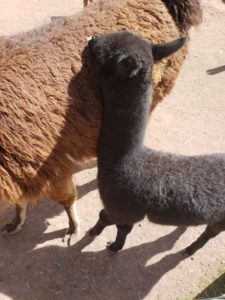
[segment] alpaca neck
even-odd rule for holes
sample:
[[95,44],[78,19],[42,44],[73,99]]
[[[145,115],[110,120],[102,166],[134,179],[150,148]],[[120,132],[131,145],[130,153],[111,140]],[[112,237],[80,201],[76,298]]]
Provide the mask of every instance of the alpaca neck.
[[99,161],[115,162],[122,159],[125,156],[134,153],[136,153],[142,149],[144,140],[144,136],[150,108],[150,84],[148,83],[136,84],[135,81],[132,87],[130,84],[126,87],[123,83],[123,88],[122,90],[119,83],[117,88],[114,84],[114,86],[104,86],[103,92],[104,104],[103,125],[102,125],[98,148],[98,153]]

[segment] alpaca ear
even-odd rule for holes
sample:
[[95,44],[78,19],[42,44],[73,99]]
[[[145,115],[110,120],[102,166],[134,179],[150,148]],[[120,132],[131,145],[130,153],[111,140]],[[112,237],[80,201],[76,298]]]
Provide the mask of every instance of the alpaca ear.
[[152,47],[152,52],[154,60],[157,61],[172,54],[178,50],[185,44],[186,40],[186,38],[184,37],[178,39],[167,43],[161,44],[154,44]]

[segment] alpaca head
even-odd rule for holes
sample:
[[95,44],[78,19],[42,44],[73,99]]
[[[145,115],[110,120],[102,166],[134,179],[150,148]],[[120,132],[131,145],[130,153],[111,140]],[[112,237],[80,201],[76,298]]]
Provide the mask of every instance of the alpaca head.
[[99,76],[104,82],[108,80],[115,80],[119,81],[123,80],[144,79],[150,80],[150,76],[153,63],[173,53],[182,47],[185,42],[185,38],[181,38],[172,42],[164,44],[153,44],[127,31],[125,30],[99,36],[94,36],[89,40],[88,49],[90,50],[92,61],[96,69],[97,76]]

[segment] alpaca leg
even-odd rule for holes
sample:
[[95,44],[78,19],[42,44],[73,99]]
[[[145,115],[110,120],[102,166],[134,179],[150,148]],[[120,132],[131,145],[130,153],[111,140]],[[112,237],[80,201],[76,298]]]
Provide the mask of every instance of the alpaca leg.
[[130,233],[133,227],[133,225],[129,225],[128,224],[124,225],[116,225],[118,230],[117,229],[117,234],[115,242],[109,243],[107,245],[108,248],[113,251],[116,252],[122,249],[125,243],[127,235]]
[[217,235],[222,231],[225,229],[225,224],[223,223],[215,223],[217,224],[212,224],[207,226],[205,230],[198,238],[198,239],[185,249],[185,253],[190,256],[191,255],[192,255],[198,250],[204,246],[209,240]]
[[72,204],[69,198],[67,203],[61,203],[63,206],[67,214],[69,222],[69,226],[63,239],[63,242],[66,242],[68,246],[70,246],[72,238],[77,236],[79,232],[79,219],[76,206],[76,198],[73,198],[73,202]]
[[66,232],[64,240],[65,242],[67,239],[67,244],[70,245],[71,239],[72,237],[77,235],[79,231],[79,218],[77,212],[76,206],[76,202],[77,194],[76,189],[72,181],[72,178],[67,178],[65,181],[65,179],[57,182],[56,184],[52,185],[52,187],[49,193],[48,193],[51,198],[56,201],[63,206],[67,214],[69,222],[69,227],[67,231]]
[[100,211],[99,215],[99,219],[95,226],[89,231],[89,234],[92,236],[98,236],[103,231],[105,227],[115,224],[115,223],[108,215],[104,209]]
[[15,234],[21,230],[25,222],[26,218],[27,202],[23,201],[19,202],[21,203],[16,204],[16,211],[15,216],[12,221],[6,224],[5,225],[2,229],[3,234],[7,235],[11,235]]

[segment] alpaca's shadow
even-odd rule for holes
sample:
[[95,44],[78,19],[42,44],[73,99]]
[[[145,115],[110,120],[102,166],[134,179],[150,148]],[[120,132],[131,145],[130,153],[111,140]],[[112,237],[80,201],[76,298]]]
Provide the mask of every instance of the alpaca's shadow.
[[[41,243],[45,243],[45,234],[42,233],[43,229],[38,223],[35,232],[30,231],[30,235],[34,235],[29,240],[19,234],[14,240],[8,239],[1,240],[0,285],[0,294],[5,295],[15,300],[24,299],[77,299],[81,300],[92,299],[127,299],[131,300],[138,299],[143,299],[160,279],[165,274],[170,270],[176,267],[184,258],[181,252],[167,255],[158,262],[146,266],[146,264],[154,255],[171,249],[176,241],[184,231],[184,229],[178,228],[167,235],[152,242],[136,246],[122,251],[116,254],[112,253],[107,250],[95,251],[90,249],[98,243],[98,238],[101,242],[101,236],[94,240],[86,235],[72,247],[46,246],[33,249],[32,244],[32,240],[36,239],[39,235],[43,236]],[[83,249],[90,244],[88,251]],[[46,234],[48,239],[52,234]],[[57,236],[56,231],[52,237]]]
[[225,71],[225,65],[211,69],[207,70],[207,74],[212,75],[216,75],[217,74]]
[[92,180],[88,182],[87,183],[80,186],[77,186],[78,198],[79,199],[83,197],[89,193],[90,192],[96,189],[97,189],[97,180],[95,179],[93,180]]

